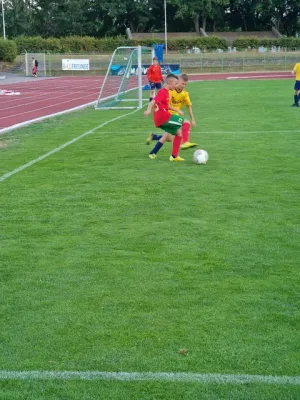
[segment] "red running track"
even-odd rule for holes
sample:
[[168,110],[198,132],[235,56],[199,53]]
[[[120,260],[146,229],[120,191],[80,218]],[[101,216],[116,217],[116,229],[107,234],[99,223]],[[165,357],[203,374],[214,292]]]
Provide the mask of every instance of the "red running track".
[[[9,128],[19,124],[25,124],[27,122],[65,112],[74,108],[86,105],[97,100],[103,79],[103,77],[63,77],[41,80],[37,80],[2,86],[5,89],[20,92],[20,96],[0,96],[0,134],[5,132]],[[190,79],[195,81],[249,79],[270,79],[291,78],[291,74],[286,72],[256,72],[252,73],[236,73],[191,75]],[[120,81],[120,77],[111,77],[110,85],[104,95],[107,96],[113,94]],[[136,84],[135,79],[129,87]]]

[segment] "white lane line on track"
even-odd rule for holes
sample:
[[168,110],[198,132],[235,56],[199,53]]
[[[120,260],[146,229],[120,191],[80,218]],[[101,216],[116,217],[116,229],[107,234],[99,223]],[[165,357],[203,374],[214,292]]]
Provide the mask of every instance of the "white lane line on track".
[[[72,99],[63,102],[59,102],[46,106],[42,107],[27,111],[2,117],[0,117],[0,120],[4,120],[10,118],[22,115],[34,113],[35,114],[39,111],[53,108],[59,106],[63,104],[66,104],[83,99],[84,99],[91,96],[83,96]],[[92,101],[95,102],[96,100]],[[94,98],[96,97],[94,96],[93,96]]]
[[130,115],[140,110],[138,108],[133,111],[114,118],[105,122],[90,130],[78,136],[56,148],[48,152],[29,162],[1,176],[0,177],[0,182],[2,182],[13,175],[18,173],[44,159],[56,153],[70,145],[76,142],[86,136],[93,133],[98,130],[112,122],[114,122],[120,119]]
[[[61,99],[65,97],[72,99],[71,102],[73,99],[73,97],[71,97],[77,93],[82,93],[83,90],[81,90],[77,92],[73,91],[69,91],[69,93],[65,94],[61,94],[57,93],[52,96],[49,96],[49,94],[47,94],[40,96],[36,96],[26,97],[18,98],[23,104],[16,104],[16,101],[13,106],[8,107],[4,108],[0,108],[0,111],[15,109],[26,106],[36,104],[40,104],[43,102],[48,102],[53,99],[56,98]],[[99,94],[99,90],[92,92],[90,92],[83,97],[93,96],[95,98],[97,98]],[[24,105],[24,101],[34,97],[35,101],[31,102],[26,102]],[[58,102],[54,104],[51,106],[55,106],[60,104],[62,104]],[[32,110],[29,112],[34,112],[42,108],[36,109]],[[8,116],[0,118],[1,119],[9,118],[11,116]],[[19,114],[13,114],[13,116],[16,115],[21,115]],[[44,97],[47,96],[46,98]]]
[[[18,87],[18,91],[21,91],[22,96],[17,98],[14,100],[8,97],[3,98],[2,105],[7,105],[7,103],[13,103],[14,105],[19,102],[24,102],[24,100],[35,98],[34,99],[38,100],[35,102],[39,103],[38,99],[40,98],[47,97],[47,100],[53,98],[69,96],[70,97],[77,93],[81,93],[83,90],[86,93],[91,95],[95,93],[98,98],[100,87],[96,89],[91,89],[87,92],[87,88],[86,83],[82,82],[82,86],[78,85],[74,86],[67,85],[63,86],[64,82],[60,82],[61,84],[56,86],[54,85],[45,85],[31,90],[25,89],[20,86]],[[0,108],[0,112],[9,108]],[[36,89],[42,92],[40,93],[36,94]],[[65,92],[66,90],[67,94],[63,94],[60,92]],[[103,80],[98,82],[101,85]],[[34,102],[25,104],[34,104]],[[22,106],[22,104],[16,106]]]
[[[68,96],[71,99],[75,94],[84,92],[87,96],[96,94],[96,97],[98,97],[100,88],[95,89],[86,91],[86,85],[81,87],[76,87],[76,90],[74,90],[74,87],[69,88],[65,87],[66,88],[58,87],[52,87],[50,93],[47,88],[42,88],[43,93],[39,94],[28,92],[20,97],[17,98],[18,102],[24,102],[24,100],[32,99],[33,98],[37,100],[34,102],[26,103],[26,105],[37,103],[40,103],[40,98],[44,98],[46,99],[41,101],[48,101],[54,98],[60,98]],[[16,101],[10,99],[1,103],[5,105],[8,103],[12,103],[18,107],[23,106],[23,104],[18,105]],[[14,108],[13,106],[8,108],[1,108],[0,111],[6,110],[10,108]],[[21,87],[19,91],[22,91]],[[30,94],[29,96],[26,94]]]
[[106,381],[150,381],[154,382],[158,381],[171,382],[190,382],[210,384],[248,384],[253,383],[257,384],[280,385],[285,385],[300,386],[300,376],[276,376],[260,375],[238,374],[219,374],[209,373],[177,372],[115,372],[93,371],[42,371],[38,370],[34,371],[10,371],[4,370],[0,372],[0,380],[21,380],[25,381],[40,380],[72,380],[95,381],[103,380]]

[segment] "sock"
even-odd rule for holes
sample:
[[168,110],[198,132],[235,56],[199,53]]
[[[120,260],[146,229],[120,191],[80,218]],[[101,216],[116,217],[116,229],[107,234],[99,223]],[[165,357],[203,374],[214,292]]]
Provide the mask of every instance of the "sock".
[[190,123],[186,122],[184,122],[182,126],[182,142],[185,143],[189,141],[190,129]]
[[150,103],[153,99],[153,97],[150,97],[149,100]]
[[179,153],[180,146],[182,137],[180,136],[175,136],[173,141],[172,150],[172,154],[173,158],[174,158],[178,157]]
[[298,94],[297,97],[297,104],[299,102],[300,98],[300,94]]
[[149,154],[157,154],[160,149],[163,145],[163,142],[162,144],[159,140],[155,145],[153,149],[151,150]]
[[153,140],[156,141],[160,140],[161,139],[163,135],[161,135],[153,134]]
[[298,95],[294,95],[294,104],[297,104],[299,100],[298,97]]

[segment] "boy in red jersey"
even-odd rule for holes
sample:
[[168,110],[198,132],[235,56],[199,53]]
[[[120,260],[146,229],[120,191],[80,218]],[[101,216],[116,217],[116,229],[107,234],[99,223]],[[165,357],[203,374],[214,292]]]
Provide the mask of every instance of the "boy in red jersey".
[[163,78],[161,68],[156,57],[154,57],[153,60],[153,64],[148,68],[147,75],[149,81],[150,89],[151,87],[149,101],[152,101],[155,95],[155,89],[161,89],[162,87]]
[[[182,136],[182,125],[184,121],[183,115],[184,115],[182,111],[170,106],[170,100],[169,91],[174,89],[178,80],[177,76],[173,74],[169,74],[166,79],[166,84],[163,89],[159,90],[155,98],[151,100],[146,111],[143,113],[147,117],[151,112],[154,106],[154,110],[153,117],[155,126],[174,136],[173,146],[170,161],[185,161],[179,156],[179,152]],[[149,154],[149,159],[155,159],[158,151],[163,146],[163,142],[158,141]],[[171,114],[170,110],[174,111],[180,115]]]

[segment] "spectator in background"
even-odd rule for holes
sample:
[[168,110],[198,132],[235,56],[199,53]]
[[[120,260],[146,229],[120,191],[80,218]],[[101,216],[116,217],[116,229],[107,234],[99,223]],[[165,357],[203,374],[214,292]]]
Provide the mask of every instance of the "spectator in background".
[[153,99],[155,95],[155,89],[159,90],[162,88],[163,78],[161,68],[159,64],[158,60],[155,56],[153,59],[153,64],[148,68],[147,75],[149,81],[150,89],[150,96],[149,101],[151,102]]
[[32,57],[32,76],[35,78],[37,78],[38,74],[37,71],[38,65],[38,61],[34,59],[36,58]]

